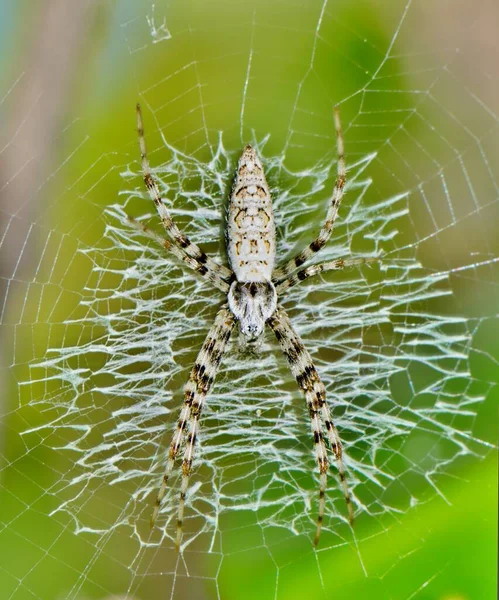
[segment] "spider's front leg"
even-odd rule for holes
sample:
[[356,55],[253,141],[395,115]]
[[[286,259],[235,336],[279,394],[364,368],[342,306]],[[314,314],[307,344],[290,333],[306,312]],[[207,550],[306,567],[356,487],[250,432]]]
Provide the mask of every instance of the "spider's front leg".
[[234,326],[234,318],[227,305],[223,305],[219,311],[198,355],[188,381],[184,389],[184,402],[170,446],[168,461],[151,520],[151,527],[154,526],[165,493],[168,480],[173,470],[174,464],[188,425],[189,431],[182,466],[182,477],[177,522],[176,549],[179,550],[182,532],[185,499],[191,471],[194,452],[199,425],[199,419],[206,396],[214,381],[221,359]]
[[319,511],[314,545],[318,545],[325,509],[325,494],[327,482],[327,474],[329,463],[321,426],[320,417],[322,417],[331,448],[335,456],[340,479],[349,514],[349,523],[353,525],[353,507],[349,490],[346,481],[345,470],[342,455],[342,445],[327,404],[325,388],[320,378],[309,354],[298,335],[294,330],[288,316],[282,307],[278,306],[276,311],[267,321],[275,334],[283,352],[288,360],[292,372],[300,387],[304,391],[307,402],[312,428],[316,453],[320,474]]

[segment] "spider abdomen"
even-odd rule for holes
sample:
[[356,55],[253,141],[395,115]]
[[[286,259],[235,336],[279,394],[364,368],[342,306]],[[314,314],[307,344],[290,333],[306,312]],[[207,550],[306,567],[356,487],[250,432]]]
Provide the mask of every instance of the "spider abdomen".
[[265,177],[262,165],[255,151],[251,146],[247,144],[239,160],[228,208],[227,221],[227,248],[229,260],[238,281],[251,282],[263,282],[271,279],[275,258],[275,228],[271,196]]

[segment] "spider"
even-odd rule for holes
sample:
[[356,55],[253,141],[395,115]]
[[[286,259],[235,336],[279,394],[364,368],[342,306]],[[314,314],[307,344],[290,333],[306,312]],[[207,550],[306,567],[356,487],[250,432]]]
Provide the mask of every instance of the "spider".
[[326,219],[318,236],[294,257],[275,266],[276,242],[272,200],[261,162],[255,150],[247,144],[239,160],[227,211],[226,244],[231,269],[216,262],[180,230],[163,201],[148,160],[141,108],[137,103],[136,114],[144,182],[170,239],[160,236],[129,215],[128,220],[133,227],[154,240],[226,295],[226,301],[219,309],[195,362],[184,390],[184,401],[169,448],[168,460],[151,519],[151,529],[155,524],[177,456],[185,438],[176,535],[176,551],[180,550],[185,502],[199,428],[199,420],[206,397],[213,384],[224,352],[234,327],[239,325],[241,339],[250,345],[260,339],[267,324],[272,329],[294,376],[306,399],[319,471],[319,506],[314,545],[318,544],[325,511],[325,497],[329,464],[325,435],[335,458],[351,525],[354,519],[351,495],[347,485],[340,438],[326,400],[326,391],[311,358],[300,337],[295,331],[279,299],[286,290],[304,280],[325,271],[360,265],[376,260],[371,258],[338,259],[298,269],[324,247],[331,235],[343,194],[346,178],[346,172],[339,109],[335,107],[334,112],[338,157],[337,175]]

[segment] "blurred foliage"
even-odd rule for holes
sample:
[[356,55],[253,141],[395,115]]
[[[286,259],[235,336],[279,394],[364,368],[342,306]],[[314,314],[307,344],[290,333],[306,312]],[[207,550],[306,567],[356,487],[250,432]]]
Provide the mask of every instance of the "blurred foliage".
[[[366,1],[353,3],[344,0],[325,7],[319,35],[315,35],[321,3],[248,2],[228,1],[156,3],[155,13],[159,24],[163,18],[174,38],[152,45],[144,15],[151,14],[151,3],[117,2],[102,10],[103,23],[93,29],[87,44],[89,62],[83,61],[61,128],[50,180],[44,184],[43,195],[47,207],[39,222],[41,246],[47,231],[54,237],[53,253],[46,256],[45,274],[37,273],[38,280],[64,282],[47,318],[39,319],[36,298],[24,309],[23,322],[16,329],[15,369],[11,381],[9,415],[5,420],[4,467],[0,497],[3,523],[8,524],[0,536],[0,587],[2,598],[62,599],[81,580],[82,598],[105,598],[108,590],[118,594],[126,591],[128,557],[123,554],[116,534],[98,565],[94,565],[95,540],[72,534],[72,523],[62,523],[47,516],[57,505],[49,492],[58,482],[68,462],[44,444],[27,450],[20,432],[44,422],[48,417],[17,406],[29,402],[29,394],[14,384],[29,377],[27,363],[47,347],[75,343],[61,330],[47,327],[75,314],[78,296],[71,292],[85,285],[88,275],[82,268],[62,277],[54,260],[61,237],[75,246],[98,243],[103,233],[102,208],[116,200],[124,185],[120,173],[138,158],[134,111],[137,99],[145,105],[149,142],[156,165],[166,159],[160,135],[187,152],[197,152],[210,158],[204,144],[207,131],[213,144],[222,130],[226,146],[236,148],[254,135],[259,139],[271,131],[268,152],[280,151],[287,141],[298,82],[303,82],[300,104],[322,120],[322,133],[305,110],[297,111],[292,126],[311,135],[295,136],[288,150],[290,165],[306,167],[329,153],[334,134],[329,110],[338,101],[350,97],[342,106],[348,154],[352,159],[379,148],[379,128],[348,129],[362,97],[356,93],[372,82],[372,77],[391,42],[404,5],[392,0],[382,7]],[[272,555],[255,542],[252,550],[230,554],[224,559],[218,582],[221,598],[337,598],[479,600],[493,597],[496,591],[497,523],[497,460],[493,455],[483,462],[463,461],[438,484],[450,505],[439,496],[399,517],[399,522],[373,523],[364,514],[356,525],[357,549],[352,543],[315,554],[303,540],[272,549]],[[398,93],[373,95],[371,108],[415,106],[410,91],[420,74],[407,72],[407,58],[387,62],[381,82]],[[475,373],[485,380],[498,381],[497,362],[491,361],[490,335],[485,334],[473,359]],[[374,194],[390,196],[399,191],[395,165],[376,175]],[[497,424],[497,398],[492,393],[482,413],[482,433],[493,443]],[[147,582],[147,598],[166,598],[171,581],[158,574]],[[214,587],[201,588],[197,579],[194,594],[185,583],[186,597],[213,598]],[[17,25],[28,10],[24,2],[14,15]],[[470,305],[465,289],[453,306]],[[430,142],[430,134],[414,131],[423,145]],[[483,314],[483,295],[476,296],[477,314]],[[250,85],[243,106],[241,100],[248,76]],[[413,232],[401,232],[409,242]],[[256,533],[248,526],[248,539]],[[31,389],[30,395],[47,392]],[[316,54],[311,70],[310,56]]]

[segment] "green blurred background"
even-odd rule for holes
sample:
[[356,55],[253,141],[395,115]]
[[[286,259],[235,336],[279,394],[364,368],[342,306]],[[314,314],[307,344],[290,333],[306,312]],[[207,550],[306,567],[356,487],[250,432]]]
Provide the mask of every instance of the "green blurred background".
[[[411,201],[411,228],[402,232],[406,243],[416,242],[420,261],[437,272],[499,257],[497,236],[498,190],[497,46],[493,26],[499,10],[492,2],[348,2],[214,1],[180,2],[84,1],[0,2],[1,130],[0,198],[2,215],[2,290],[6,301],[2,314],[2,362],[0,520],[0,597],[17,599],[100,598],[170,598],[174,572],[183,573],[174,556],[159,556],[138,591],[128,592],[128,569],[134,560],[116,534],[103,551],[98,540],[75,534],[71,524],[48,516],[56,506],[52,494],[66,471],[66,460],[50,449],[50,438],[40,434],[40,443],[27,446],[20,432],[46,422],[47,416],[30,409],[29,399],[47,390],[17,387],[29,377],[29,362],[43,356],[46,347],[72,343],[56,325],[77,314],[78,291],[88,282],[89,273],[67,258],[80,245],[98,244],[103,234],[102,208],[116,201],[124,186],[121,174],[137,157],[133,106],[138,99],[145,105],[156,164],[164,160],[158,127],[173,146],[209,159],[205,141],[215,143],[222,130],[226,147],[237,148],[253,136],[270,135],[268,154],[286,149],[288,164],[305,169],[332,151],[331,107],[340,101],[349,161],[378,151],[369,175],[375,182],[369,193],[377,200],[404,192],[435,180],[430,212],[416,193]],[[272,555],[250,539],[240,544],[251,549],[226,555],[215,580],[203,576],[213,569],[208,556],[201,556],[197,576],[175,580],[175,598],[338,598],[480,600],[495,597],[497,585],[497,453],[491,450],[484,460],[463,459],[438,483],[441,492],[380,529],[364,517],[356,526],[357,548],[351,543],[314,554],[306,543],[291,544]],[[479,409],[476,434],[491,444],[497,444],[497,383],[498,377],[497,272],[494,263],[456,272],[451,281],[454,295],[444,309],[476,320],[470,375],[488,398]],[[445,165],[447,196],[440,177]],[[449,217],[448,196],[456,215]]]

